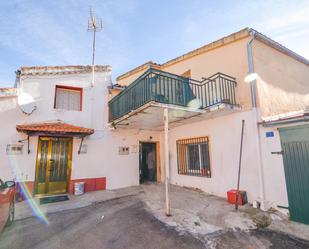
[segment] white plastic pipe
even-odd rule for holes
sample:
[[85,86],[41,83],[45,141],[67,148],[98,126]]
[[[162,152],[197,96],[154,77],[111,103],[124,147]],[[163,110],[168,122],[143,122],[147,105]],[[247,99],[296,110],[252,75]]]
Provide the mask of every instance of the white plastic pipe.
[[[257,158],[258,169],[259,189],[259,196],[261,207],[259,207],[263,210],[266,210],[265,203],[265,194],[264,179],[263,160],[262,162],[261,136],[259,124],[260,120],[260,114],[257,108],[256,100],[255,85],[256,81],[254,78],[250,83],[251,96],[252,100],[253,116],[254,130],[254,134],[256,146]],[[250,39],[247,43],[248,64],[249,70],[249,75],[253,75],[255,72],[254,73],[254,68],[252,50],[251,44],[254,39],[255,35],[255,31],[251,31],[250,34]]]

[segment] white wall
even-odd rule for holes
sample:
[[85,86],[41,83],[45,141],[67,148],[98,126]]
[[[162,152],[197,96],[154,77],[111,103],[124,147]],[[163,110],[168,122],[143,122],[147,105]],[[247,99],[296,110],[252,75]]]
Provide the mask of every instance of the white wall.
[[[286,184],[284,168],[283,159],[282,155],[275,154],[271,154],[271,152],[278,152],[282,150],[280,139],[280,135],[278,130],[279,126],[274,126],[272,127],[261,127],[261,133],[262,153],[264,168],[264,176],[265,190],[266,200],[268,200],[270,205],[274,207],[278,205],[288,207],[288,200]],[[274,137],[266,137],[266,132],[272,132],[274,133]],[[293,126],[293,124],[284,126]]]
[[[87,146],[87,154],[78,154],[79,145],[81,140],[78,138],[74,138],[73,143],[72,168],[71,179],[106,177],[107,181],[107,188],[111,189],[135,185],[139,185],[139,141],[149,141],[150,136],[154,142],[160,141],[160,132],[133,130],[110,130],[107,123],[108,117],[108,93],[107,86],[110,85],[110,72],[105,73],[96,73],[95,85],[94,88],[89,88],[89,83],[91,79],[91,74],[84,74],[64,76],[51,76],[29,77],[23,80],[21,87],[23,91],[30,94],[35,98],[37,109],[32,115],[28,116],[24,115],[19,109],[16,102],[16,98],[0,98],[0,119],[2,120],[0,130],[0,178],[7,180],[14,178],[30,181],[35,181],[35,165],[36,161],[38,137],[30,137],[30,155],[27,154],[27,143],[24,143],[23,155],[6,156],[6,144],[16,143],[20,139],[25,139],[26,135],[16,132],[16,124],[49,121],[59,119],[65,122],[86,127],[95,129],[95,133],[84,140],[84,142]],[[83,87],[83,107],[81,112],[77,111],[56,110],[53,108],[54,102],[55,85],[63,85],[68,86]],[[119,146],[126,146],[130,147],[130,155],[119,155],[118,150]],[[91,113],[91,103],[93,97],[93,119]],[[137,149],[136,153],[131,153],[134,145]]]
[[[223,197],[226,197],[226,193],[229,189],[236,188],[239,157],[241,125],[241,120],[245,119],[243,150],[240,189],[247,191],[249,203],[259,198],[259,189],[257,157],[256,149],[253,134],[254,125],[253,124],[253,112],[249,111],[247,112],[241,112],[206,120],[199,122],[181,126],[170,130],[169,135],[169,141],[171,172],[171,183],[183,186],[194,187],[201,189],[208,193]],[[277,208],[278,205],[288,207],[288,201],[283,160],[282,155],[272,154],[270,153],[281,151],[280,135],[278,130],[278,126],[270,127],[266,127],[260,126],[261,149],[261,153],[263,165],[263,171],[266,206]],[[179,175],[177,169],[177,151],[176,140],[186,138],[199,137],[208,135],[210,143],[210,155],[212,174],[212,178]],[[274,132],[274,137],[266,137],[266,132],[270,131]]]
[[[21,139],[25,139],[26,135],[16,132],[16,125],[27,123],[53,121],[59,119],[68,123],[96,129],[97,130],[104,130],[104,115],[108,110],[103,108],[107,95],[106,87],[111,83],[110,72],[104,72],[102,73],[96,73],[95,87],[90,89],[91,74],[62,75],[52,76],[28,76],[21,79],[20,86],[20,91],[30,94],[34,97],[37,110],[29,116],[22,113],[17,104],[17,98],[0,98],[0,119],[2,120],[0,130],[0,148],[1,178],[8,179],[17,178],[28,181],[34,181],[35,175],[35,167],[38,137],[30,137],[30,155],[27,154],[27,143],[24,142],[23,155],[6,155],[6,148],[7,144],[15,144]],[[55,85],[61,85],[79,87],[83,87],[83,102],[82,111],[76,111],[58,110],[54,109]],[[73,169],[80,167],[81,160],[77,159],[82,156],[77,154],[80,139],[74,138]],[[88,165],[92,165],[96,164],[96,160],[86,155],[82,155],[87,158]],[[97,175],[104,176],[103,171],[98,168],[96,171]],[[93,97],[94,115],[91,114],[92,106],[92,99]],[[93,145],[89,144],[90,152]],[[94,137],[98,137],[95,131]],[[73,171],[73,178],[75,172]]]
[[[159,132],[145,131],[132,130],[128,130],[124,131],[117,130],[107,135],[113,143],[105,143],[103,149],[108,152],[106,163],[108,163],[107,167],[107,171],[106,175],[109,180],[107,183],[107,188],[116,188],[139,184],[139,154],[137,150],[137,153],[130,153],[130,155],[126,155],[118,156],[118,146],[130,146],[131,151],[132,145],[136,145],[139,150],[139,141],[149,141],[150,136],[152,137],[151,141],[155,142],[160,141]],[[160,155],[163,152],[159,151]]]
[[[247,112],[240,112],[178,127],[170,130],[170,141],[171,183],[199,188],[209,193],[220,196],[226,197],[226,192],[231,189],[236,188],[237,184],[237,180],[239,156],[241,129],[241,120],[245,119],[244,135],[240,189],[247,191],[249,201],[255,200],[258,196],[258,174],[255,143],[252,135],[254,128],[252,124],[253,113],[251,111]],[[177,171],[177,154],[176,141],[179,139],[195,137],[201,136],[208,136],[210,145],[210,155],[212,174],[212,178],[179,175]]]
[[[26,137],[16,132],[16,124],[19,124],[17,120],[24,120],[25,116],[17,108],[16,98],[0,98],[0,178],[4,180],[9,180],[17,177],[31,182],[34,178],[35,170],[34,162],[35,162],[37,147],[37,138],[30,138],[30,150],[31,152],[28,156],[27,152],[27,144],[24,142],[23,155],[6,155],[6,148],[7,144],[17,144],[18,140],[26,138]],[[29,167],[30,164],[34,164],[32,168]]]
[[[87,153],[78,155],[80,139],[74,138],[72,162],[72,179],[103,177],[107,177],[107,188],[112,189],[139,184],[139,152],[132,153],[132,146],[139,146],[139,141],[149,141],[149,136],[153,137],[152,141],[160,141],[161,179],[164,179],[163,132],[118,129],[110,130],[107,123],[108,113],[108,92],[107,87],[110,83],[110,73],[98,73],[95,81],[96,85],[92,89],[88,87],[91,79],[91,74],[35,77],[25,79],[22,86],[24,91],[34,96],[38,109],[30,116],[23,115],[17,106],[15,98],[0,98],[0,178],[7,180],[16,177],[28,181],[34,181],[35,175],[35,167],[38,137],[30,137],[30,155],[26,151],[28,144],[24,143],[23,155],[9,156],[5,153],[7,144],[16,143],[20,139],[27,138],[22,134],[16,132],[16,124],[55,120],[60,119],[66,122],[96,129],[95,133],[85,139],[84,143],[89,147]],[[169,137],[171,172],[171,183],[199,188],[205,191],[219,196],[226,197],[226,191],[236,187],[239,153],[241,120],[246,119],[244,139],[243,161],[241,175],[241,189],[247,190],[249,201],[256,199],[259,193],[256,151],[253,134],[254,125],[251,111],[235,113],[181,126],[170,130]],[[266,199],[273,204],[287,205],[287,198],[282,157],[277,155],[271,155],[270,151],[281,151],[280,140],[277,130],[273,128],[261,128],[262,154],[263,158]],[[209,136],[210,142],[210,153],[212,172],[212,178],[177,175],[177,159],[176,140],[184,138],[197,137],[199,136]],[[55,84],[84,87],[82,112],[53,110]],[[118,146],[130,146],[130,155],[118,155]],[[265,138],[265,130],[274,130],[275,138]],[[93,91],[93,114],[93,119],[91,113],[92,92]]]

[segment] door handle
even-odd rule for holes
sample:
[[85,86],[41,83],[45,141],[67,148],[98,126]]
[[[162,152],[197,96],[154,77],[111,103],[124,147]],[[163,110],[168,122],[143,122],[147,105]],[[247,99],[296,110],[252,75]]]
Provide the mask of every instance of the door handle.
[[53,161],[51,158],[50,163],[49,171],[54,171],[54,159]]

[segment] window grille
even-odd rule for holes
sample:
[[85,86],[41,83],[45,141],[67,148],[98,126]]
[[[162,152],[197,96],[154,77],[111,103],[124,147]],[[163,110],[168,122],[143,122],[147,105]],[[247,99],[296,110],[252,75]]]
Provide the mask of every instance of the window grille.
[[177,143],[178,168],[178,174],[207,177],[211,177],[210,159],[209,154],[209,142],[208,137],[202,137],[198,138],[194,138],[178,140]]

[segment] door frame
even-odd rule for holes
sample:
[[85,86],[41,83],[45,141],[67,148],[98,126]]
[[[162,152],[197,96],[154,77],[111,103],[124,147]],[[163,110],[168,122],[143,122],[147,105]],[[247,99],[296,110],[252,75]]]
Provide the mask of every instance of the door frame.
[[[38,184],[39,164],[39,156],[41,153],[41,146],[40,139],[56,139],[54,138],[63,139],[68,139],[70,140],[69,144],[68,159],[67,173],[66,188],[66,193],[70,192],[69,191],[69,186],[71,179],[72,163],[73,141],[73,137],[63,136],[39,136],[38,139],[37,147],[37,151],[35,167],[35,178],[33,192],[33,196],[43,196],[58,195],[56,194],[47,193],[43,194],[38,194],[37,192],[38,188]],[[50,155],[52,147],[48,148],[48,155],[49,153]]]
[[140,159],[140,155],[141,151],[140,151],[142,143],[147,144],[155,144],[156,156],[156,181],[154,182],[162,182],[161,175],[161,166],[160,149],[160,142],[158,141],[148,141],[140,140],[139,143],[139,168],[138,168],[140,171],[140,163],[141,163]]

